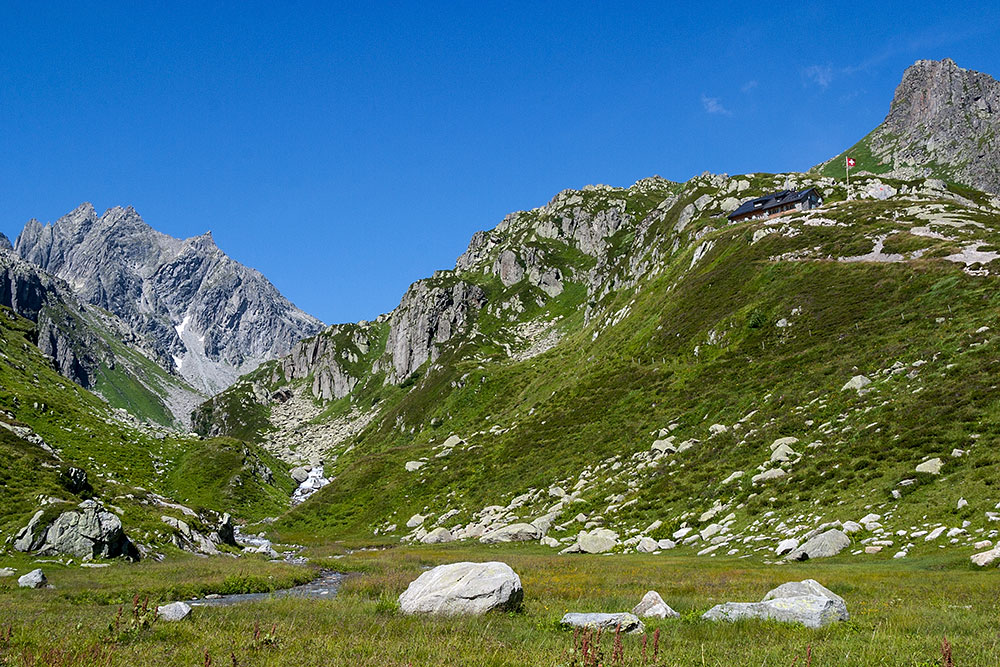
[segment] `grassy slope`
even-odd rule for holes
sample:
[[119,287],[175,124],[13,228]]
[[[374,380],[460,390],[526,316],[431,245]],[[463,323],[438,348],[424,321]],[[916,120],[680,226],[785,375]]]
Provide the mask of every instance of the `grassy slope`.
[[[794,238],[772,235],[750,246],[751,226],[726,227],[710,235],[717,246],[690,272],[691,248],[676,255],[669,271],[638,292],[611,295],[608,313],[631,303],[629,316],[592,341],[594,327],[582,327],[545,355],[520,363],[481,363],[474,341],[444,355],[436,367],[357,440],[358,447],[338,461],[337,482],[278,522],[280,534],[304,540],[317,536],[370,536],[373,529],[427,508],[439,514],[453,506],[473,510],[559,481],[569,488],[583,467],[604,464],[602,476],[611,472],[606,459],[649,449],[654,431],[676,422],[678,441],[697,437],[703,444],[674,458],[678,467],[643,476],[631,489],[621,477],[594,490],[577,512],[603,511],[606,495],[619,493],[638,502],[617,514],[616,521],[639,526],[658,518],[670,522],[686,511],[703,512],[717,499],[743,505],[740,522],[747,522],[768,508],[789,514],[816,511],[830,519],[858,518],[873,506],[887,506],[900,479],[917,478],[897,507],[900,520],[973,518],[988,529],[982,513],[1000,500],[996,484],[998,418],[992,342],[977,329],[996,325],[996,278],[968,276],[952,263],[931,259],[903,264],[768,261],[775,255],[804,248],[820,248],[818,256],[860,254],[872,250],[868,236],[889,231],[894,244],[929,247],[928,258],[955,251],[951,242],[932,242],[897,231],[897,203],[867,201],[838,206],[829,215],[851,222],[849,227],[810,227]],[[761,490],[748,484],[774,438],[796,435],[806,456],[787,477]],[[898,361],[908,364],[927,361],[914,380],[904,375],[879,376],[875,392],[863,397],[839,389],[853,374],[875,375]],[[953,448],[972,449],[968,458],[951,460],[936,482],[913,474],[913,467],[928,455],[947,455]],[[749,438],[732,432],[708,441],[708,424],[731,424],[756,409]],[[458,450],[436,462],[432,447],[455,431],[480,448]],[[430,465],[418,474],[404,472],[404,462],[428,456]],[[735,470],[748,471],[742,483],[722,489],[717,484]],[[494,424],[517,426],[502,435],[483,434]],[[971,502],[963,512],[953,509],[962,494]],[[774,325],[782,317],[795,321],[789,329]],[[823,441],[820,449],[804,450],[805,442]],[[722,337],[720,344],[707,344],[712,330]],[[432,416],[444,419],[440,427],[431,427]],[[470,518],[464,511],[453,522]]]
[[[60,472],[73,464],[87,471],[96,496],[121,507],[126,528],[133,534],[162,530],[159,510],[143,503],[145,493],[134,486],[169,496],[189,498],[200,506],[254,520],[284,510],[293,486],[285,466],[254,446],[249,447],[250,457],[244,455],[244,447],[227,440],[202,440],[172,436],[155,436],[112,418],[107,403],[59,375],[33,344],[34,324],[0,307],[0,408],[4,422],[29,427],[57,451],[58,458],[4,429],[0,429],[0,454],[5,462],[0,477],[0,535],[16,532],[38,508],[38,497],[45,494],[76,504],[83,498],[68,493],[59,481]],[[273,472],[275,484],[262,484],[244,465],[261,459]]]

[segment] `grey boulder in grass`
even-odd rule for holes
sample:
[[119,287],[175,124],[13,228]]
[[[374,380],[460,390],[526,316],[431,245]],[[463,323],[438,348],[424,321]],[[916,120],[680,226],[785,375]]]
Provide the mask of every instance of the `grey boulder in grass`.
[[428,613],[448,615],[480,615],[492,610],[516,610],[523,600],[523,591],[519,577],[507,564],[500,562],[475,563],[471,562],[460,562],[436,567],[420,575],[399,597],[401,611],[407,614]]
[[192,610],[191,606],[183,602],[180,601],[157,607],[158,619],[169,622],[175,622],[180,621],[188,617]]
[[745,603],[731,602],[717,605],[704,614],[702,618],[715,621],[734,621],[752,618],[800,624],[810,628],[820,628],[837,621],[847,620],[849,616],[845,602],[842,598],[812,579],[807,579],[800,582],[788,582],[768,592],[762,601]]
[[19,577],[18,582],[19,587],[35,589],[45,587],[47,584],[47,578],[41,569],[37,569]]
[[644,632],[645,628],[641,620],[632,613],[567,613],[561,620],[561,624],[570,627],[610,630],[614,631],[620,627],[621,631],[630,634],[638,634]]
[[834,528],[809,539],[797,549],[788,554],[787,559],[791,560],[802,561],[810,559],[830,557],[835,556],[850,544],[850,538],[840,530]]

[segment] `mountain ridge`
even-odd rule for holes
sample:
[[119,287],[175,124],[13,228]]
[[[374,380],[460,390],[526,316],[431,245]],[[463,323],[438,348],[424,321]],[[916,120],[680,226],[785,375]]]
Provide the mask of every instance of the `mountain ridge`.
[[295,341],[322,328],[322,323],[295,307],[259,272],[236,262],[217,247],[210,232],[187,239],[176,239],[151,228],[132,207],[112,207],[99,217],[93,206],[87,202],[50,225],[31,219],[13,244],[17,255],[70,283],[81,299],[117,314],[150,343],[164,368],[173,368],[190,383],[209,395],[227,386],[240,374],[271,358],[287,352]]

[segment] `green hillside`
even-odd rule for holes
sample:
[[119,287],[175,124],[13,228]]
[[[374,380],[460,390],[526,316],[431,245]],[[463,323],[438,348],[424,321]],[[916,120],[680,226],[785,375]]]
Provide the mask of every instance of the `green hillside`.
[[[727,552],[771,551],[787,524],[855,520],[873,511],[905,530],[937,524],[961,528],[954,545],[965,548],[993,530],[993,508],[998,502],[998,402],[991,331],[997,327],[998,213],[977,193],[882,179],[905,196],[847,201],[834,181],[815,181],[827,194],[823,209],[730,226],[721,208],[732,182],[747,181],[743,199],[807,176],[759,176],[694,179],[655,221],[638,188],[599,194],[597,207],[622,197],[640,224],[617,232],[596,262],[621,286],[595,298],[592,284],[537,304],[537,290],[523,283],[505,288],[486,272],[439,272],[439,280],[460,280],[485,286],[488,302],[472,325],[397,387],[365,381],[340,406],[376,404],[377,416],[363,432],[333,449],[335,482],[275,524],[277,535],[296,540],[343,538],[393,541],[413,531],[403,526],[411,515],[443,516],[449,528],[481,522],[484,507],[507,506],[507,524],[545,516],[556,499],[551,486],[580,493],[555,519],[551,535],[568,545],[583,526],[572,519],[580,514],[625,536],[650,533],[662,539],[684,525],[702,526],[729,513]],[[563,336],[551,350],[521,361],[510,355],[511,331],[522,322],[553,320]],[[227,416],[253,415],[248,432],[261,440],[268,431],[268,406],[252,400],[250,378],[215,400],[236,406]],[[506,322],[491,306],[513,297],[536,303]],[[789,462],[769,464],[772,442],[782,437],[797,437]],[[686,451],[655,457],[650,445],[668,432]],[[886,553],[935,549],[937,545],[890,539]],[[685,207],[706,194],[701,215],[677,231]],[[495,251],[532,242],[524,228],[503,239]],[[285,386],[308,393],[308,381],[285,382],[271,371],[269,391]],[[940,457],[940,476],[914,471],[924,459]],[[784,471],[779,479],[753,484],[751,477],[770,467]],[[873,381],[861,391],[842,388],[857,374]],[[583,276],[568,260],[559,266],[565,276]],[[572,258],[572,243],[547,257]],[[667,186],[652,199],[667,200],[675,189]],[[646,271],[625,279],[646,256]],[[452,433],[463,443],[442,448]],[[408,472],[406,462],[424,462]]]

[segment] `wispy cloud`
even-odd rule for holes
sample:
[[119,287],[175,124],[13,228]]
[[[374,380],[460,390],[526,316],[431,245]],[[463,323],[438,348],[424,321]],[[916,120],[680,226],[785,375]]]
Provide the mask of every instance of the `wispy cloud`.
[[831,65],[812,65],[803,69],[803,75],[808,79],[822,88],[827,89],[834,77],[834,71]]
[[754,89],[759,85],[758,81],[754,79],[755,80],[750,80],[745,83],[741,86],[741,92],[748,93]]
[[709,97],[702,93],[701,100],[702,104],[706,112],[710,114],[714,114],[731,115],[731,112],[722,105],[721,98]]

